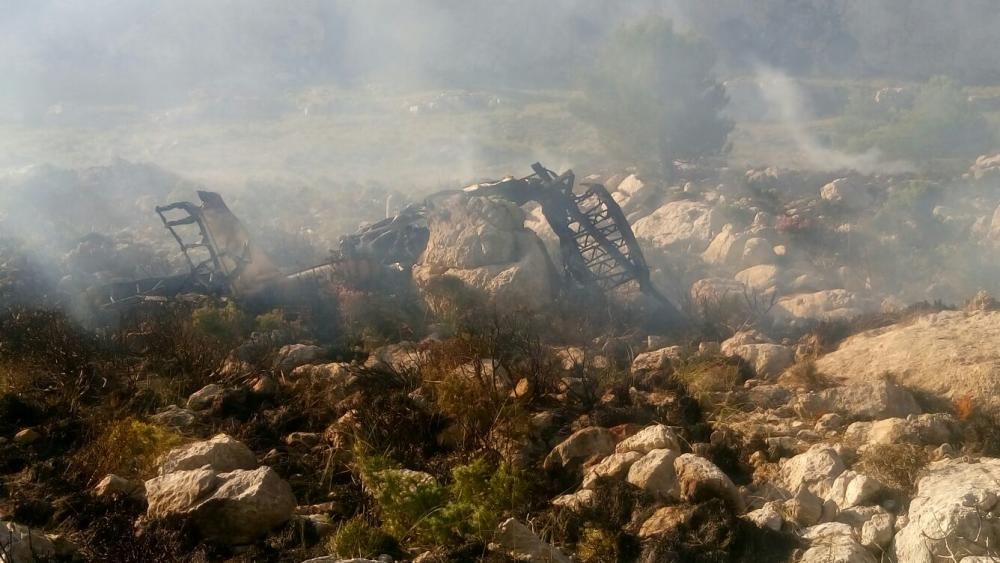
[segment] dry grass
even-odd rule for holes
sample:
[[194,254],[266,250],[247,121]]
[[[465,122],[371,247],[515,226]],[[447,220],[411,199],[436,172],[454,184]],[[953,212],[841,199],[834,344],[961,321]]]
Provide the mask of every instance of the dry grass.
[[863,474],[876,479],[886,485],[908,495],[915,490],[917,480],[921,471],[929,462],[930,458],[926,451],[920,446],[908,444],[881,444],[871,446],[864,451],[857,464]]

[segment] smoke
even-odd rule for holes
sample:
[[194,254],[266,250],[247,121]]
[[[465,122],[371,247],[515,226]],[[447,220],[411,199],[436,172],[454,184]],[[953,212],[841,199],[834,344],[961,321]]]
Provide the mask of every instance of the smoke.
[[757,65],[755,72],[756,80],[770,109],[770,113],[775,116],[788,136],[792,139],[804,161],[804,167],[819,171],[853,170],[863,174],[882,173],[898,173],[910,171],[914,168],[911,162],[899,161],[888,161],[883,159],[876,147],[862,154],[852,154],[824,146],[807,129],[805,125],[809,117],[803,94],[792,78],[777,69],[763,65]]

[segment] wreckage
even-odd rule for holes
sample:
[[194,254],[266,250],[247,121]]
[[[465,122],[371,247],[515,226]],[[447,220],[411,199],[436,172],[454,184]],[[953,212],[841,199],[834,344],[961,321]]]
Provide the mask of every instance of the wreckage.
[[602,184],[586,183],[575,190],[575,176],[571,170],[559,175],[536,162],[531,175],[435,193],[419,203],[407,206],[399,213],[341,238],[340,247],[326,263],[294,273],[281,273],[261,250],[253,245],[245,226],[228,208],[219,193],[198,191],[201,205],[183,201],[155,208],[163,223],[180,246],[190,270],[185,274],[117,283],[101,288],[100,299],[106,309],[141,303],[163,301],[178,294],[193,293],[240,298],[280,294],[282,290],[340,273],[354,279],[363,279],[381,268],[412,269],[429,241],[427,217],[439,198],[458,193],[501,199],[522,207],[531,202],[539,204],[546,220],[558,238],[565,280],[607,292],[633,282],[640,290],[670,308],[669,304],[650,282],[649,270],[632,230],[620,207]]

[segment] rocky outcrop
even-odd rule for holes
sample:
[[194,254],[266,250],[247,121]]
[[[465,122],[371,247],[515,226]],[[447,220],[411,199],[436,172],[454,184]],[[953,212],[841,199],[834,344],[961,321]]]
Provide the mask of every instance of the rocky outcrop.
[[429,240],[413,271],[413,277],[418,287],[426,289],[437,280],[446,277],[457,279],[466,286],[500,300],[527,306],[540,306],[549,302],[554,295],[554,269],[542,242],[535,233],[524,227],[524,212],[511,203],[460,193],[435,200],[428,214]]
[[964,556],[985,556],[1000,543],[1000,524],[996,517],[998,506],[997,484],[1000,480],[1000,459],[949,460],[932,463],[917,484],[917,492],[910,504],[906,524],[897,534],[894,541],[895,560],[916,563],[931,563],[950,557],[960,560]]
[[797,397],[795,407],[798,413],[805,417],[816,418],[829,413],[836,413],[854,420],[876,420],[894,417],[904,417],[922,412],[911,392],[886,379],[877,379],[873,381],[860,381],[805,394]]
[[847,339],[835,351],[820,358],[815,365],[821,373],[846,381],[870,381],[889,372],[899,384],[934,394],[947,399],[956,399],[966,396],[981,404],[997,404],[1000,391],[1000,312],[982,311],[972,312],[944,311],[923,316],[909,322],[861,333]]

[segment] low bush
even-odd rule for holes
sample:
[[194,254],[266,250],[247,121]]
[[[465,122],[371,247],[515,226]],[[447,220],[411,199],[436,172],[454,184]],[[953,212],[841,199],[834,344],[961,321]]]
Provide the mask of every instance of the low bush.
[[395,540],[376,526],[372,526],[363,516],[357,516],[343,522],[329,539],[327,543],[328,552],[332,555],[342,558],[373,558],[385,553],[397,552],[399,548]]
[[521,472],[505,464],[495,466],[483,459],[455,466],[451,472],[451,483],[445,487],[425,474],[397,468],[386,458],[378,456],[364,456],[360,463],[362,478],[366,488],[372,496],[382,531],[401,541],[421,546],[442,545],[457,545],[467,542],[485,542],[490,540],[498,526],[505,518],[522,513],[530,505],[529,481]]
[[96,480],[111,473],[127,478],[147,478],[153,476],[158,458],[171,449],[185,442],[183,437],[165,428],[130,418],[126,418],[109,424],[75,456],[77,461],[81,463]]
[[922,447],[916,445],[899,443],[873,445],[866,449],[858,461],[861,472],[908,496],[915,490],[916,482],[921,470],[930,462],[930,457]]

